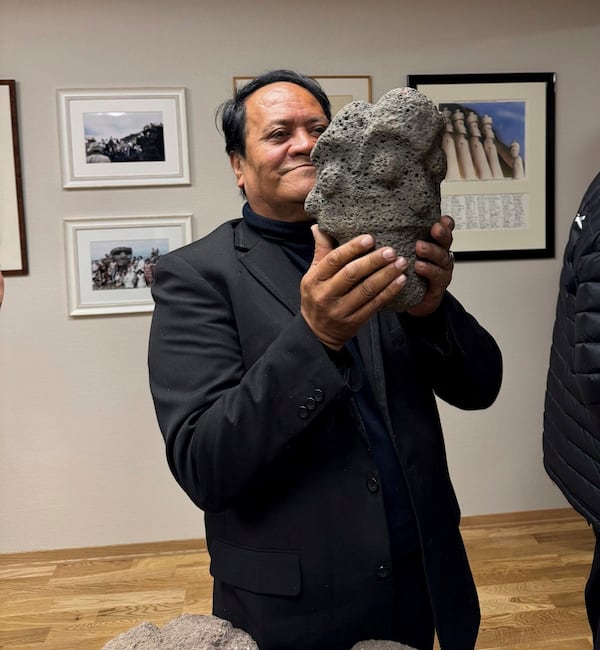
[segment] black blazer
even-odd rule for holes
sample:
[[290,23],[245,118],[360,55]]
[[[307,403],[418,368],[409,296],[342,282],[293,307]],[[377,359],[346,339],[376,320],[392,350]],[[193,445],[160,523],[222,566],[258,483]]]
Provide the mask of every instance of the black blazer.
[[[276,244],[264,240],[240,219],[222,225],[209,236],[159,259],[153,290],[156,305],[150,334],[149,363],[151,388],[171,470],[186,493],[204,512],[214,585],[213,612],[251,634],[262,650],[346,650],[361,639],[390,638],[393,587],[386,517],[376,468],[353,414],[351,396],[357,381],[352,368],[333,359],[316,339],[299,313],[299,272]],[[460,512],[450,480],[435,395],[462,409],[485,408],[494,401],[501,383],[501,355],[492,337],[448,294],[436,316],[420,319],[383,312],[358,335],[361,353],[404,471],[415,511],[438,636],[443,650],[473,649],[480,619],[477,598],[459,530]]]

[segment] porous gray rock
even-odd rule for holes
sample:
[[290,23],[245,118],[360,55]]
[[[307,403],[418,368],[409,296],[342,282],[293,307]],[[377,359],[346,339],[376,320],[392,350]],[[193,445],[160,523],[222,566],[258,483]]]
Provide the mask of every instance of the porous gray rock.
[[[257,645],[251,637],[241,629],[233,627],[230,622],[212,615],[198,615],[184,614],[169,621],[161,628],[149,622],[144,622],[117,636],[103,646],[102,650],[259,650]],[[351,650],[417,650],[411,647],[397,642],[381,640],[367,640],[354,645]]]
[[316,184],[305,200],[305,211],[317,221],[321,230],[331,235],[341,244],[360,234],[368,233],[374,236],[377,247],[387,245],[393,247],[408,260],[407,286],[386,309],[396,311],[404,311],[420,302],[426,289],[426,282],[414,273],[416,239],[428,239],[431,226],[440,219],[440,185],[446,173],[446,161],[441,142],[447,125],[444,117],[430,99],[412,87],[389,90],[375,105],[364,101],[351,102],[338,112],[313,149],[311,156],[317,172]]
[[103,646],[102,650],[230,650],[258,650],[258,646],[246,632],[232,626],[230,622],[211,615],[197,615],[185,614],[169,621],[161,629],[149,622],[145,622],[119,635]]
[[355,644],[350,650],[418,650],[410,646],[392,641],[380,640],[368,640]]

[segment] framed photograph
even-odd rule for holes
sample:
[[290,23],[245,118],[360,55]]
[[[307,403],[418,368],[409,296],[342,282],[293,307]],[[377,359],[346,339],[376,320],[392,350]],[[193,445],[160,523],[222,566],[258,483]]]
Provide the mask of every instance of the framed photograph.
[[[331,103],[332,116],[336,114],[341,108],[352,101],[363,100],[370,103],[372,101],[371,76],[332,76],[310,75],[313,78],[322,86],[329,98]],[[249,76],[237,76],[233,78],[234,90],[238,89],[253,79],[255,77]]]
[[28,264],[25,231],[22,183],[16,99],[16,80],[0,80],[0,267],[4,275],[26,275],[28,271]]
[[185,88],[141,88],[137,89],[66,89],[57,91],[63,187],[68,188],[190,184]]
[[511,73],[507,74],[474,74],[408,75],[408,85],[428,96],[446,117],[447,127],[443,143],[448,165],[446,177],[442,184],[442,214],[450,214],[456,221],[453,248],[456,258],[466,260],[544,258],[554,257],[555,77],[555,73]]
[[150,290],[154,277],[154,266],[161,256],[192,241],[191,215],[120,218],[66,218],[64,222],[66,254],[69,315],[74,316],[145,312],[152,311],[154,306]]

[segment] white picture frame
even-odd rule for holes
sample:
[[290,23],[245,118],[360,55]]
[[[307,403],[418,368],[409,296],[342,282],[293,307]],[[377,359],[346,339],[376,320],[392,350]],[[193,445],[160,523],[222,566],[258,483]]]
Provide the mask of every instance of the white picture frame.
[[185,87],[170,88],[59,89],[57,93],[61,162],[64,189],[99,187],[165,185],[190,185],[190,179]]
[[[159,257],[192,241],[192,215],[187,215],[166,216],[81,218],[77,217],[65,218],[64,223],[68,300],[68,312],[71,317],[148,312],[153,311],[154,305],[150,289],[153,279],[153,266]],[[131,279],[130,270],[134,271],[136,279]]]

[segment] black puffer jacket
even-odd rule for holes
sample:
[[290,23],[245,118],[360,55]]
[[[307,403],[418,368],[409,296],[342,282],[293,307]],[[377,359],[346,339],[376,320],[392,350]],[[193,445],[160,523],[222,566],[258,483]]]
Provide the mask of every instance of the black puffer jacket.
[[564,255],[550,358],[545,403],[543,444],[545,469],[569,501],[596,529],[600,529],[600,174],[598,174],[586,192],[573,222]]

